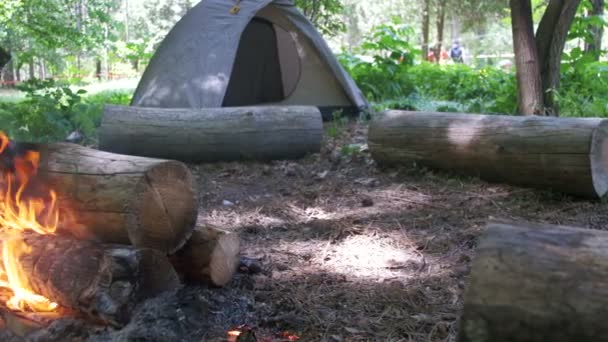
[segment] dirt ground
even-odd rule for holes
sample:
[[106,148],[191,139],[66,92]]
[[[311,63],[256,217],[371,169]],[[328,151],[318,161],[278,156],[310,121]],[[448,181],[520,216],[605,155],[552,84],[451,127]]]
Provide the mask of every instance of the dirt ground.
[[[261,268],[256,274],[240,272],[227,287],[220,289],[190,286],[148,301],[139,308],[128,326],[118,331],[105,329],[95,331],[81,321],[58,322],[28,341],[226,341],[227,331],[244,324],[250,327],[260,342],[288,341],[298,336],[301,341],[454,341],[468,273],[476,244],[485,224],[491,220],[529,221],[603,229],[608,225],[606,203],[579,200],[554,193],[486,183],[482,181],[414,167],[384,170],[377,169],[366,148],[366,126],[353,123],[337,130],[338,137],[325,139],[321,153],[296,161],[191,165],[200,195],[199,221],[239,233],[242,239],[242,255],[259,261]],[[24,341],[5,330],[0,329],[0,341]]]
[[[608,212],[604,203],[578,200],[560,194],[487,183],[479,180],[416,168],[378,170],[365,148],[366,126],[354,123],[340,131],[340,138],[326,138],[321,153],[296,162],[248,163],[229,163],[191,166],[198,178],[201,206],[199,220],[240,233],[243,242],[242,255],[261,260],[263,271],[230,284],[252,299],[251,306],[258,336],[272,336],[281,331],[289,331],[301,337],[301,341],[455,341],[463,292],[477,240],[489,220],[502,219],[578,226],[604,230],[608,223]],[[343,149],[348,144],[358,144],[362,149]]]

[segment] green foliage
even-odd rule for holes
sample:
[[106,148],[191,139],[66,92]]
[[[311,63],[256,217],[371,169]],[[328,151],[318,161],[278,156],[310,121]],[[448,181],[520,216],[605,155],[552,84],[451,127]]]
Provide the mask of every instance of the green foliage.
[[341,32],[345,31],[346,27],[340,15],[344,12],[344,6],[342,0],[295,0],[295,4],[303,13],[319,30],[323,34],[329,37],[334,36]]
[[[427,63],[423,63],[409,69],[409,77],[415,85],[416,91],[422,96],[437,100],[458,102],[464,106],[463,110],[467,112],[514,114],[517,104],[515,75],[497,68],[489,67],[478,69],[462,64],[439,65]],[[442,111],[440,107],[438,111]]]
[[410,27],[401,23],[400,18],[393,18],[392,22],[375,27],[357,51],[362,55],[370,56],[371,60],[345,52],[338,56],[339,60],[357,83],[366,96],[372,100],[379,101],[386,98],[392,98],[406,96],[414,91],[413,85],[409,77],[408,69],[414,64],[414,56],[419,53],[410,42],[414,34],[414,30]]
[[339,137],[342,133],[346,127],[348,123],[348,118],[344,116],[342,110],[339,110],[332,113],[332,119],[327,128],[326,132],[327,136],[335,139]]
[[86,137],[94,137],[95,129],[99,126],[104,103],[129,104],[131,96],[128,92],[105,92],[85,97],[86,91],[82,89],[75,91],[69,87],[53,80],[31,80],[19,85],[20,90],[26,93],[25,99],[19,102],[10,102],[0,103],[0,127],[12,137],[19,140],[36,141],[54,141],[63,140],[71,131],[80,130]]
[[562,84],[559,90],[555,93],[561,116],[587,117],[608,117],[608,62],[591,62],[592,56],[587,55],[579,58],[574,55],[573,62],[562,65]]

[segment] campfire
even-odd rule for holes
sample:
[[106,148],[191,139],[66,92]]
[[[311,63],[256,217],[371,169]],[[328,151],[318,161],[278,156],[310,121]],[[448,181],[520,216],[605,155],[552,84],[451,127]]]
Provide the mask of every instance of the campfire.
[[22,155],[17,154],[8,138],[4,133],[0,132],[0,155],[2,162],[0,166],[0,237],[2,245],[2,259],[0,271],[0,287],[7,289],[12,293],[11,297],[1,304],[12,310],[38,312],[47,312],[56,310],[58,305],[42,295],[35,293],[29,284],[27,277],[20,268],[19,259],[31,254],[31,248],[23,238],[25,233],[30,233],[45,235],[53,235],[56,231],[59,215],[56,204],[56,193],[52,190],[48,191],[46,198],[27,195],[31,181],[37,175],[40,157],[40,153],[33,151],[24,151]]
[[135,307],[140,303],[165,291],[177,289],[182,280],[221,286],[229,282],[237,267],[239,248],[238,236],[215,228],[195,225],[198,206],[191,175],[184,164],[172,161],[119,155],[94,150],[71,144],[26,144],[13,142],[0,131],[0,246],[2,250],[0,266],[0,315],[11,330],[23,336],[33,329],[43,328],[56,319],[68,316],[85,320],[93,325],[120,327],[128,323]]

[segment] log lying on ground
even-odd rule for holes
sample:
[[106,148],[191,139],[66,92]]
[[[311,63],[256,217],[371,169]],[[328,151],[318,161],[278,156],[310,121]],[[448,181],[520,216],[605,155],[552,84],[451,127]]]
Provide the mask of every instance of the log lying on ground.
[[17,257],[18,272],[23,275],[27,283],[27,288],[54,301],[60,305],[77,310],[95,319],[100,319],[109,324],[118,325],[125,324],[130,319],[132,311],[136,304],[161,292],[175,289],[180,285],[177,274],[165,255],[161,252],[151,249],[120,245],[102,244],[54,235],[26,234],[22,237],[11,240],[3,240],[3,244],[11,243],[11,250],[16,250],[25,245],[29,251]]
[[369,132],[369,147],[373,157],[379,164],[389,166],[415,163],[433,168],[456,171],[490,180],[540,188],[547,188],[575,195],[594,198],[605,196],[608,191],[608,121],[598,119],[506,116],[440,113],[410,112],[390,110],[379,115],[372,121]]
[[238,266],[240,247],[240,241],[237,234],[221,230],[217,228],[209,226],[197,226],[194,231],[189,241],[175,255],[171,256],[171,261],[181,275],[182,273],[186,280],[192,282],[205,283],[217,286],[222,286],[227,284],[232,278]]
[[137,247],[147,247],[170,253],[181,247],[190,236],[196,221],[198,206],[191,173],[182,162],[121,155],[98,151],[71,144],[39,145],[42,160],[41,173],[48,185],[58,193],[58,202],[62,211],[61,228],[80,238],[92,238],[111,243],[131,244]]
[[527,224],[515,225],[494,223],[489,225],[479,245],[465,293],[464,310],[460,325],[460,342],[501,341],[608,341],[608,327],[605,322],[608,297],[608,232],[556,226]]
[[99,133],[99,149],[116,153],[199,162],[254,160],[294,159],[319,151],[323,132],[322,118],[318,108],[309,106],[280,106],[182,109],[148,108],[107,105],[105,109]]

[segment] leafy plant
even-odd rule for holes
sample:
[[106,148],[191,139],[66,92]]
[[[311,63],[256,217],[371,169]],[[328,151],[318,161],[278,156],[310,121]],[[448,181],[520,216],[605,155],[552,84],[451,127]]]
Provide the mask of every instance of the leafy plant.
[[327,135],[332,138],[336,138],[339,137],[347,125],[348,123],[348,118],[344,116],[342,110],[337,110],[332,113],[332,120],[329,124],[327,131]]
[[92,134],[99,119],[99,110],[92,105],[85,103],[83,97],[86,91],[81,89],[74,92],[70,87],[62,85],[53,80],[39,80],[33,79],[18,85],[20,91],[27,93],[23,101],[11,104],[4,104],[0,114],[0,126],[14,137],[18,139],[36,141],[62,140],[71,131],[78,129],[86,134]]
[[394,18],[390,23],[376,26],[357,51],[359,55],[355,55],[345,52],[338,56],[341,63],[351,75],[368,98],[378,101],[389,98],[402,97],[410,94],[415,90],[408,76],[408,69],[414,65],[414,56],[419,53],[410,42],[414,32],[412,28],[402,23],[400,18]]

